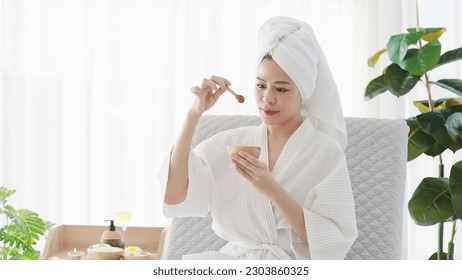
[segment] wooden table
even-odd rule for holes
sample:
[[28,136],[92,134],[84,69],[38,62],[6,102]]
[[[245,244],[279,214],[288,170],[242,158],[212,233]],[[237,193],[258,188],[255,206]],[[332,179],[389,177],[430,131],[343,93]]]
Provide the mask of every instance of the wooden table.
[[[100,243],[100,239],[103,232],[108,229],[108,226],[71,225],[62,224],[53,226],[48,233],[45,246],[42,254],[41,259],[69,259],[67,253],[74,250],[85,252],[83,259],[88,259],[87,254],[87,248],[92,245]],[[140,248],[145,252],[150,252],[150,259],[161,259],[166,231],[164,227],[128,227],[124,234],[121,229],[117,228],[123,235],[125,246],[136,246]]]

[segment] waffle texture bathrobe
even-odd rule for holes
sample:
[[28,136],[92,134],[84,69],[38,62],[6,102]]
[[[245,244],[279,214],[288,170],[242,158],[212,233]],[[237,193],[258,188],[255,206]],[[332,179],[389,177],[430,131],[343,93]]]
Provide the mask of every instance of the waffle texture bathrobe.
[[[216,234],[230,242],[219,252],[209,252],[187,256],[184,258],[213,259],[343,259],[357,236],[354,202],[343,148],[329,136],[314,129],[307,118],[286,143],[272,171],[274,178],[303,208],[308,244],[304,243],[290,228],[284,218],[265,196],[256,191],[250,183],[236,172],[227,152],[227,145],[245,145],[261,147],[260,161],[268,163],[267,130],[266,124],[255,127],[246,127],[224,131],[201,143],[189,153],[189,185],[187,197],[183,203],[176,205],[164,204],[164,212],[167,217],[205,216],[210,212],[213,218],[212,227]],[[168,159],[159,173],[161,185],[165,186],[168,174]]]

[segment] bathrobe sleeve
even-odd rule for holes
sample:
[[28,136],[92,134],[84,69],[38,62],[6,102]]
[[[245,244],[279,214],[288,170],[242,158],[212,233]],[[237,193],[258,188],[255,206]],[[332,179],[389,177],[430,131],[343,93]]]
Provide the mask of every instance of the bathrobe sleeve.
[[[344,259],[350,249],[358,234],[356,222],[355,207],[353,195],[344,152],[340,150],[325,156],[332,158],[330,167],[325,165],[324,166],[327,172],[320,170],[323,178],[312,188],[303,204],[303,209],[309,249],[308,255],[312,259],[326,259],[331,260]],[[300,251],[306,250],[306,246],[301,246],[300,238],[292,232],[292,245],[296,254],[302,253]]]
[[[211,190],[215,184],[215,181],[211,167],[206,158],[208,156],[200,151],[208,150],[203,146],[214,146],[213,139],[211,139],[198,145],[196,149],[191,149],[189,154],[188,163],[188,190],[186,199],[181,203],[174,205],[164,203],[163,207],[164,215],[168,217],[176,217],[199,216],[205,217],[208,213],[209,209]],[[169,171],[170,155],[165,160],[159,171],[158,177],[161,188],[162,197],[164,197]]]

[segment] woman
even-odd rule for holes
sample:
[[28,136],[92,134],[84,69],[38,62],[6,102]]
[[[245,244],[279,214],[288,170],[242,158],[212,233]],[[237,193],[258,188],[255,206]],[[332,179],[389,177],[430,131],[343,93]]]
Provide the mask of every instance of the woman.
[[[310,26],[305,23],[289,17],[275,17],[266,21],[259,30],[255,96],[262,123],[259,127],[246,127],[225,131],[199,144],[194,150],[190,150],[195,128],[202,114],[214,105],[231,84],[227,79],[216,76],[203,80],[200,86],[194,86],[191,90],[196,97],[188,113],[179,137],[172,150],[169,160],[161,171],[161,185],[165,186],[164,213],[168,216],[205,216],[210,212],[213,218],[212,227],[216,234],[229,241],[220,251],[189,255],[183,258],[215,259],[343,259],[346,255],[357,236],[354,202],[344,152],[346,144],[346,130],[337,89],[321,49]],[[227,145],[261,146],[261,156],[257,159],[244,152],[227,156]]]

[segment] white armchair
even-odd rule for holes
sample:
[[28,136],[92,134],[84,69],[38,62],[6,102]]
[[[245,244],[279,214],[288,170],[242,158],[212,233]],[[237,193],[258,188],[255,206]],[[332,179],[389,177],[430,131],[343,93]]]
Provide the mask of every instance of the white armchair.
[[[345,259],[401,259],[401,252],[404,193],[407,152],[407,141],[408,127],[404,120],[394,120],[359,118],[345,118],[349,142],[345,152],[355,200],[357,220],[359,235]],[[163,258],[168,259],[181,259],[181,255],[212,250],[218,250],[227,242],[215,234],[211,228],[211,216],[206,217],[174,218],[168,229]],[[193,142],[193,146],[221,131],[241,126],[258,125],[262,122],[258,116],[248,116],[236,115],[232,116],[212,115],[206,115],[201,118]]]

